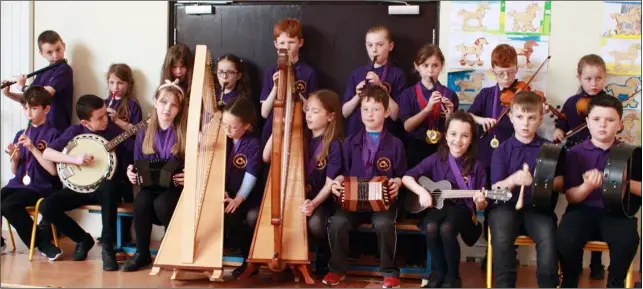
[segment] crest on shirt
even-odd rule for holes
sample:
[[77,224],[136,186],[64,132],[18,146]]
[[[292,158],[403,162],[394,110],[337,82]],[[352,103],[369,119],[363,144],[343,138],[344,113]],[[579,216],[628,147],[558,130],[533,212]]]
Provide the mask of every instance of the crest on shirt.
[[386,82],[382,82],[382,84],[386,90],[390,95],[391,92],[391,86],[390,84]]
[[37,142],[36,147],[40,152],[44,152],[44,151],[47,147],[47,142],[45,140],[41,140]]
[[238,153],[240,154],[236,154],[233,159],[233,164],[236,168],[241,169],[242,169],[246,168],[247,162],[247,158],[245,154],[244,154]]
[[304,96],[304,92],[305,92],[307,88],[307,84],[306,82],[302,80],[299,80],[295,82],[295,93],[298,95]]
[[377,167],[380,171],[385,172],[389,171],[391,168],[391,160],[385,157],[382,157],[377,160]]
[[324,170],[326,168],[327,162],[326,158],[325,158],[321,160],[318,160],[316,166],[316,170]]

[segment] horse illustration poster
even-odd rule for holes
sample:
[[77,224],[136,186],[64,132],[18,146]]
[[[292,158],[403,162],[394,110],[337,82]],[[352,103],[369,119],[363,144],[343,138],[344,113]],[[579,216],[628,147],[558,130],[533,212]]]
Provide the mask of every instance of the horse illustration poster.
[[630,75],[637,76],[641,75],[641,44],[640,39],[626,39],[606,38],[602,38],[601,41],[600,56],[605,60],[608,71],[608,74],[621,75]]
[[636,39],[640,39],[642,32],[642,7],[641,2],[625,2],[608,1],[604,2],[603,25],[603,37],[627,38]]
[[[506,37],[502,37],[499,42],[501,44],[508,44],[514,47],[518,56],[518,70],[525,70],[535,72],[546,59],[549,55],[549,48],[548,37],[544,36],[529,36],[515,35],[517,36],[507,35]],[[547,65],[545,64],[541,70],[543,72],[547,71]]]
[[451,69],[486,69],[490,68],[490,56],[493,49],[498,43],[498,36],[481,33],[459,33],[457,37],[451,37],[449,46],[447,66]]
[[507,33],[534,34],[545,35],[549,35],[550,29],[551,1],[504,1],[501,5],[501,12],[504,16],[504,19],[500,19],[502,24],[504,21],[504,32]]
[[449,32],[474,32],[481,31],[486,32],[499,31],[500,27],[500,22],[498,21],[500,18],[500,1],[452,1],[450,12],[451,26],[453,29]]
[[[626,109],[640,109],[641,105],[641,76],[623,76],[609,75],[606,81],[605,90],[608,93],[618,98],[623,102],[623,107]],[[628,99],[631,95],[638,91],[632,98]]]
[[641,115],[640,110],[628,110],[623,111],[623,131],[618,135],[622,141],[631,144],[637,145],[641,145]]

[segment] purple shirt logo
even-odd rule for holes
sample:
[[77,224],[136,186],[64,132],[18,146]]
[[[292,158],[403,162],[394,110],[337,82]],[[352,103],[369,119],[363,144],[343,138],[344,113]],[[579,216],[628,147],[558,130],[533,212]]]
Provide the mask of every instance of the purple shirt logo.
[[377,168],[382,172],[386,172],[390,170],[391,168],[391,160],[386,157],[382,157],[377,160]]
[[44,151],[47,147],[47,142],[44,140],[39,140],[37,143],[36,147],[41,153],[44,152]]
[[303,80],[297,80],[295,84],[295,93],[298,95],[306,96],[303,94],[305,94],[307,87],[307,85],[305,81]]
[[239,169],[243,169],[246,167],[247,163],[247,157],[245,154],[239,153],[234,156],[233,161],[234,166]]
[[316,170],[320,170],[320,171],[325,169],[327,164],[327,161],[325,157],[324,159],[320,160],[318,160],[316,166]]

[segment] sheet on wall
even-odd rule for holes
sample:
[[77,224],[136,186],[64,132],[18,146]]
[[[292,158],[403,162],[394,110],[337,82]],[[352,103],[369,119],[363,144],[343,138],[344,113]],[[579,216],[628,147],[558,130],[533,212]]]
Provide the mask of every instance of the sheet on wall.
[[[495,84],[495,77],[490,71],[491,66],[490,57],[492,50],[499,44],[508,44],[514,47],[518,55],[518,78],[527,82],[549,55],[549,37],[550,33],[551,1],[524,2],[516,1],[452,1],[451,24],[455,29],[450,35],[447,64],[449,69],[447,85],[459,95],[460,103],[470,104],[481,88]],[[546,91],[545,75],[547,71],[546,64],[531,84],[532,89]]]
[[623,1],[604,1],[603,6],[603,30],[601,36],[601,43],[600,54],[606,63],[608,74],[605,88],[607,92],[623,101],[624,112],[622,117],[624,128],[619,135],[620,139],[631,144],[641,145],[641,93],[626,101],[629,96],[641,89],[641,25],[642,9],[641,2]]

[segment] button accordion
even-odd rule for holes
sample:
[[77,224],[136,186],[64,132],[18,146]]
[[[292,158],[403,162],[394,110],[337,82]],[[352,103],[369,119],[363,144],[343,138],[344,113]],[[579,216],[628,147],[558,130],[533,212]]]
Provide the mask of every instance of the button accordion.
[[180,171],[179,162],[174,159],[154,159],[150,160],[142,159],[135,161],[135,166],[138,178],[138,182],[141,188],[164,188],[166,189],[173,185],[173,181],[172,176]]
[[346,177],[343,188],[340,192],[340,195],[338,201],[344,211],[355,212],[377,212],[386,211],[389,209],[391,202],[388,189],[388,178],[384,176],[379,176],[370,178]]

